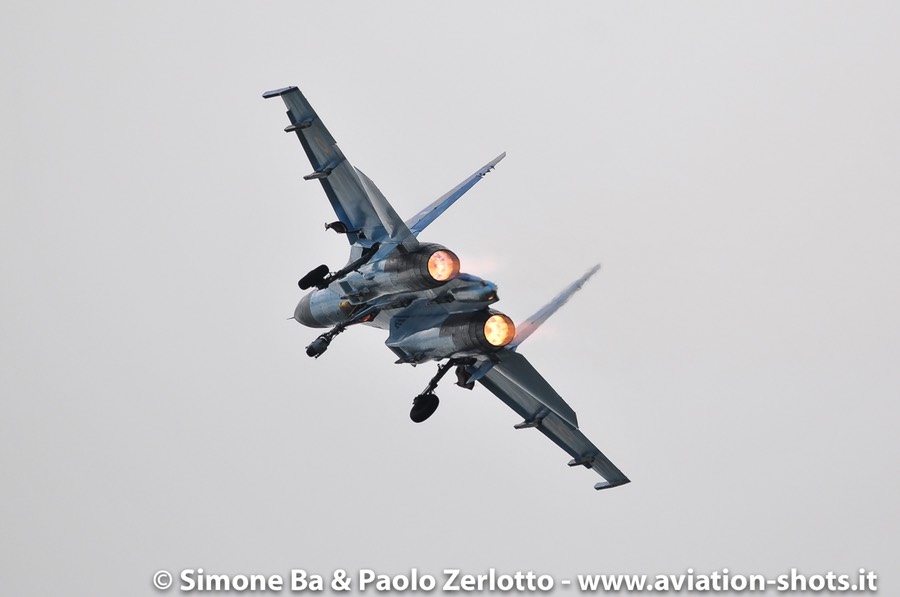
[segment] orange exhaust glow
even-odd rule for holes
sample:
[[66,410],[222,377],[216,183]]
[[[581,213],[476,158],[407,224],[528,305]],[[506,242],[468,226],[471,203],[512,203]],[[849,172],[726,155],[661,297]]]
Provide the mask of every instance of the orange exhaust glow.
[[458,257],[452,252],[445,250],[438,250],[431,255],[427,265],[429,273],[434,280],[440,282],[444,282],[453,278],[459,273],[460,267],[460,263]]
[[512,341],[515,336],[515,326],[512,320],[505,315],[497,313],[491,316],[484,324],[484,332],[485,338],[492,346],[501,347],[506,345]]

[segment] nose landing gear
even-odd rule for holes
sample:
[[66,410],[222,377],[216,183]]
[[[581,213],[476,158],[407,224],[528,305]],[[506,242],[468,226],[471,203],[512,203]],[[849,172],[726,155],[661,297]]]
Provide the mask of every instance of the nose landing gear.
[[306,354],[310,357],[317,358],[323,354],[328,348],[334,337],[345,331],[348,326],[371,321],[377,315],[378,311],[375,307],[367,307],[361,306],[360,310],[356,312],[346,321],[333,327],[331,330],[320,335],[306,347]]
[[333,338],[344,331],[346,329],[346,325],[338,325],[331,330],[318,336],[315,340],[306,347],[306,354],[310,357],[317,358],[325,352],[329,346]]

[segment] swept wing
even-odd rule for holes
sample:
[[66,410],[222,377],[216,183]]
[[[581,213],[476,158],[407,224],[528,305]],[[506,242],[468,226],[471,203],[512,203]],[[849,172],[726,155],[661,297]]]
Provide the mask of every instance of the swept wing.
[[572,457],[569,466],[584,466],[597,472],[605,480],[594,485],[595,489],[604,489],[624,484],[630,481],[587,437],[578,430],[574,412],[522,355],[505,349],[496,354],[496,362],[478,381],[522,417],[522,423],[516,425],[516,429],[535,428],[549,438]]
[[551,316],[571,298],[574,293],[581,289],[586,282],[600,269],[600,264],[594,266],[582,276],[568,286],[558,295],[551,301],[527,319],[516,326],[516,335],[509,348],[514,350]]
[[313,168],[313,172],[303,178],[308,180],[319,179],[340,222],[346,227],[348,240],[352,244],[370,245],[374,243],[401,244],[412,251],[419,245],[415,237],[384,196],[370,179],[349,163],[312,107],[297,87],[292,86],[263,93],[264,98],[281,97],[288,109],[286,113],[291,123],[285,128],[285,132],[295,132],[302,145]]
[[413,216],[405,222],[412,232],[416,236],[445,211],[496,166],[506,155],[505,151],[489,162],[458,185]]

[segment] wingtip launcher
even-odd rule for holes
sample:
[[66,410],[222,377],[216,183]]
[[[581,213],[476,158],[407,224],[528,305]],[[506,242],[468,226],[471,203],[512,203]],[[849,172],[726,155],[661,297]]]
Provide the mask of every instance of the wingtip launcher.
[[629,483],[630,483],[630,479],[625,479],[625,480],[612,483],[607,481],[599,482],[594,485],[594,489],[599,491],[600,490],[612,488]]
[[269,99],[273,97],[277,97],[298,89],[296,86],[290,86],[282,88],[268,91],[267,91],[262,94],[263,99]]

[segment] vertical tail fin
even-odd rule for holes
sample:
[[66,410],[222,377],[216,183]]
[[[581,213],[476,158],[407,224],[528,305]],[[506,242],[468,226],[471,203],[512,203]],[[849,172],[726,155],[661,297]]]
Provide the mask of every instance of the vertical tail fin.
[[551,301],[540,309],[530,317],[516,326],[517,333],[514,339],[507,347],[513,351],[552,315],[571,298],[574,293],[581,289],[585,282],[595,274],[601,267],[598,263],[587,272],[568,286],[558,295]]
[[495,158],[448,192],[415,215],[407,220],[406,224],[412,233],[416,236],[438,217],[482,178],[494,168],[496,164],[506,156],[505,152]]

